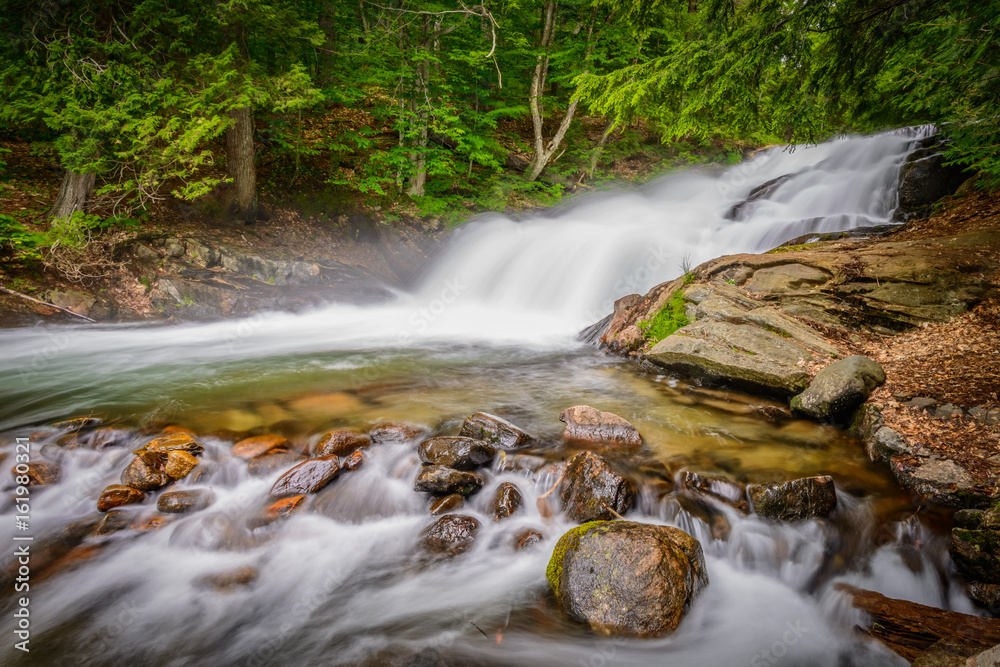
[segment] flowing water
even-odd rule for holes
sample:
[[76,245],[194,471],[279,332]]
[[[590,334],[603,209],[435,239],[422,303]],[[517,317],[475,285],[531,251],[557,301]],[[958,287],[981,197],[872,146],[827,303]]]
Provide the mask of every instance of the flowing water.
[[[841,580],[921,603],[972,611],[950,574],[943,531],[865,457],[861,444],[835,429],[789,418],[768,419],[775,405],[748,396],[687,386],[668,377],[646,374],[577,340],[579,330],[610,312],[612,300],[677,276],[682,265],[733,252],[760,251],[801,235],[885,223],[892,217],[899,166],[925,128],[788,149],[773,148],[719,175],[678,173],[639,191],[595,197],[523,222],[492,216],[459,229],[420,283],[387,305],[329,307],[301,314],[270,313],[210,324],[60,326],[0,331],[0,449],[11,466],[14,437],[33,435],[33,458],[57,458],[64,472],[58,486],[32,492],[30,529],[38,559],[68,525],[91,518],[100,489],[116,481],[134,450],[150,438],[136,429],[169,423],[194,429],[205,445],[206,474],[175,486],[211,486],[217,498],[211,507],[150,531],[130,530],[87,541],[30,580],[31,654],[14,651],[13,597],[0,597],[1,664],[278,665],[375,664],[594,665],[897,665],[901,660],[851,631],[857,618],[831,586]],[[711,582],[674,635],[654,641],[598,637],[562,619],[546,595],[545,566],[556,540],[571,524],[540,513],[535,502],[556,480],[551,473],[491,468],[487,486],[461,509],[484,525],[472,551],[448,561],[427,560],[416,548],[430,501],[411,489],[418,466],[414,442],[374,446],[363,466],[317,494],[307,511],[264,527],[257,520],[279,471],[256,478],[229,452],[236,432],[279,432],[303,448],[329,427],[363,430],[382,420],[423,424],[439,434],[455,434],[465,416],[480,410],[503,415],[540,438],[535,452],[553,461],[566,457],[558,414],[579,403],[615,412],[639,427],[649,451],[643,462],[632,462],[643,492],[629,519],[676,525],[702,540]],[[670,490],[669,476],[683,469],[726,474],[751,483],[831,473],[841,502],[833,519],[778,525]],[[133,430],[127,447],[59,449],[51,421],[89,413]],[[526,498],[521,511],[498,525],[488,514],[493,489],[504,480],[517,483]],[[15,520],[12,479],[0,476],[0,534],[9,546]],[[206,585],[205,577],[250,567],[257,574],[251,583],[222,588]],[[769,196],[728,215],[757,185],[790,174]],[[547,537],[534,549],[516,552],[510,546],[515,533],[534,527]],[[151,512],[155,497],[129,511]]]

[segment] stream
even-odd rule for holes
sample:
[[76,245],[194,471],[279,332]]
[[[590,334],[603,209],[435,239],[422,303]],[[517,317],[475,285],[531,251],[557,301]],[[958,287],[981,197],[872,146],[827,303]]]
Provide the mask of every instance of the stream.
[[[831,587],[841,581],[899,598],[974,614],[948,567],[946,519],[919,510],[886,471],[869,462],[861,443],[835,428],[775,414],[779,406],[766,399],[689,385],[604,354],[577,335],[610,312],[615,298],[649,289],[716,255],[763,251],[800,236],[889,223],[893,214],[897,176],[907,154],[928,129],[915,128],[797,148],[770,148],[720,174],[679,172],[633,192],[596,195],[524,221],[489,215],[458,229],[416,286],[377,306],[333,305],[303,313],[261,313],[241,320],[191,324],[120,324],[45,326],[0,331],[0,451],[7,454],[0,479],[0,539],[11,546],[15,523],[12,466],[15,438],[32,436],[32,459],[57,458],[63,474],[57,486],[31,490],[31,534],[37,551],[67,526],[94,516],[96,499],[160,425],[192,428],[204,446],[205,473],[172,486],[211,487],[215,503],[155,530],[117,532],[71,562],[33,574],[30,591],[31,653],[13,649],[15,597],[8,588],[0,600],[0,665],[594,665],[898,665],[906,662],[852,630],[859,617]],[[557,480],[548,467],[535,472],[493,464],[485,487],[461,508],[483,524],[473,549],[453,559],[431,560],[418,551],[419,534],[430,522],[428,496],[412,491],[418,467],[415,442],[373,445],[363,466],[317,493],[307,510],[263,527],[256,521],[281,470],[255,477],[230,450],[239,433],[279,433],[303,448],[331,428],[365,431],[378,422],[418,423],[436,434],[456,434],[464,419],[478,410],[500,415],[539,438],[533,453],[555,462],[567,456],[559,413],[576,404],[616,413],[638,427],[646,444],[638,504],[627,519],[678,526],[702,541],[711,582],[674,634],[655,641],[602,637],[564,619],[548,596],[545,567],[557,539],[573,525],[559,514],[544,517],[535,503]],[[837,483],[839,506],[832,519],[783,524],[743,515],[729,506],[686,498],[668,479],[643,472],[654,464],[672,476],[686,469],[760,483],[828,473]],[[129,432],[126,447],[61,449],[52,421],[94,414]],[[526,502],[509,520],[493,522],[489,502],[501,482],[517,483]],[[205,585],[205,578],[243,568],[256,573],[249,584],[220,589]],[[730,213],[757,186],[788,175],[769,196]],[[546,537],[534,549],[512,550],[513,536],[530,527]],[[124,508],[149,513],[157,502],[152,492],[142,505]]]

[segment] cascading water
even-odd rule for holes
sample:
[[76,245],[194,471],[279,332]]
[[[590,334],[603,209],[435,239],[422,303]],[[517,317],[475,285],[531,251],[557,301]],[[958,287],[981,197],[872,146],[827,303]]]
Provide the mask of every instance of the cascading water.
[[[277,472],[257,478],[232,453],[226,434],[204,435],[206,470],[192,486],[212,487],[213,505],[152,532],[127,531],[85,541],[31,583],[32,653],[23,655],[6,642],[0,648],[2,664],[285,665],[353,664],[722,665],[891,665],[900,659],[853,634],[854,617],[831,587],[841,581],[934,605],[972,611],[951,581],[943,542],[911,515],[912,507],[855,442],[834,429],[802,422],[774,424],[748,416],[755,399],[687,390],[666,378],[640,377],[626,365],[576,341],[577,331],[608,313],[613,299],[677,276],[682,260],[695,264],[720,254],[767,249],[796,236],[888,222],[895,204],[895,181],[908,149],[926,128],[786,150],[774,147],[718,176],[693,173],[671,176],[639,192],[598,196],[548,216],[518,222],[493,216],[462,228],[414,291],[389,304],[365,307],[336,305],[301,314],[263,314],[240,321],[205,324],[44,327],[0,332],[0,444],[0,452],[13,453],[13,438],[34,433],[34,456],[57,458],[63,472],[57,487],[32,493],[31,524],[39,559],[70,525],[93,516],[95,499],[149,437],[133,430],[124,446],[99,450],[56,447],[59,434],[38,424],[94,412],[130,427],[169,420],[204,434],[220,430],[281,432],[297,443],[314,442],[324,427],[363,429],[379,420],[411,421],[450,435],[467,415],[479,410],[499,412],[540,437],[540,455],[561,459],[559,411],[573,404],[588,404],[618,413],[638,426],[654,457],[670,467],[722,472],[754,480],[832,473],[840,488],[840,506],[833,520],[774,525],[721,505],[703,506],[646,492],[629,519],[680,526],[703,542],[711,583],[676,633],[660,641],[599,638],[564,620],[545,601],[545,566],[557,537],[571,526],[561,516],[543,517],[535,502],[556,480],[552,474],[492,468],[487,486],[461,509],[483,523],[474,549],[450,561],[430,561],[413,552],[421,530],[428,525],[427,499],[411,490],[418,466],[414,442],[373,446],[363,467],[317,494],[308,511],[263,527],[258,520]],[[493,490],[503,481],[516,482],[526,498],[521,511],[499,524],[488,513]],[[0,476],[0,536],[14,526],[11,479]],[[534,550],[513,552],[512,536],[526,528],[539,529],[547,538]],[[204,578],[245,568],[254,573],[249,582],[219,590]],[[0,635],[12,637],[13,598],[0,598]],[[768,181],[770,194],[732,210]],[[151,511],[154,494],[135,512]]]

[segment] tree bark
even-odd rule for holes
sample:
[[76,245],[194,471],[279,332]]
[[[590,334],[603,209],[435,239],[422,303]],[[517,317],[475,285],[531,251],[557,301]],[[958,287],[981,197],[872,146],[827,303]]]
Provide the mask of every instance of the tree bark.
[[226,132],[227,166],[227,175],[232,178],[235,195],[231,206],[235,214],[248,224],[255,222],[258,215],[258,198],[256,186],[256,178],[254,140],[254,127],[252,110],[249,106],[230,110],[229,115],[232,121]]
[[96,174],[91,172],[78,172],[68,169],[65,174],[54,204],[50,212],[50,217],[64,219],[71,217],[73,213],[86,210],[95,185]]
[[436,31],[432,31],[430,17],[424,16],[422,39],[419,44],[420,59],[416,64],[414,78],[414,95],[415,99],[411,100],[412,107],[412,121],[415,125],[410,154],[413,172],[407,194],[411,196],[421,196],[425,195],[429,115],[429,89],[431,51],[437,37]]

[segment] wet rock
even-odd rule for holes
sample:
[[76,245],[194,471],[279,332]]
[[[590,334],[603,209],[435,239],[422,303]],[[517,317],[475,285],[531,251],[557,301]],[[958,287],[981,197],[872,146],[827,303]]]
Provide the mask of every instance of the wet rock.
[[392,443],[407,442],[421,437],[429,431],[426,427],[403,423],[382,423],[371,428],[368,434],[373,444]]
[[271,522],[277,519],[290,516],[301,509],[307,495],[301,494],[294,496],[280,499],[268,506],[263,513],[265,520]]
[[625,513],[635,505],[636,487],[632,481],[616,473],[605,458],[592,452],[587,451],[578,453],[568,463],[560,490],[560,496],[563,508],[568,518],[579,523],[601,520],[609,520]]
[[246,566],[229,571],[213,575],[208,575],[201,577],[195,581],[195,585],[205,588],[211,588],[221,592],[231,592],[240,587],[249,585],[257,579],[259,575],[258,570],[251,566]]
[[342,460],[342,469],[346,472],[350,472],[356,470],[363,464],[366,459],[362,451],[358,450],[353,452]]
[[493,446],[480,440],[460,436],[458,437],[439,437],[426,440],[421,443],[418,448],[418,456],[423,463],[453,468],[457,470],[473,470],[488,464],[493,460],[496,451]]
[[430,507],[430,514],[435,516],[442,515],[459,508],[464,504],[464,496],[459,493],[454,493],[434,500]]
[[572,620],[588,624],[597,632],[639,637],[657,637],[673,632],[696,597],[709,583],[701,546],[693,537],[676,528],[624,521],[589,523],[573,529],[562,536],[556,546],[546,572],[548,581],[562,612]]
[[794,480],[782,483],[748,485],[746,491],[755,513],[766,518],[788,521],[797,521],[810,518],[828,516],[837,507],[837,499],[833,479],[827,475]]
[[504,450],[512,450],[532,444],[535,439],[527,433],[510,422],[500,417],[487,413],[477,412],[464,421],[459,435],[489,442],[499,449]]
[[642,439],[637,429],[627,421],[613,413],[600,411],[589,406],[574,406],[563,411],[558,419],[566,424],[564,436],[567,440],[573,440],[631,447],[641,447]]
[[65,431],[77,433],[97,428],[104,423],[102,419],[93,417],[81,417],[53,423],[52,427],[61,431]]
[[1000,608],[1000,584],[992,584],[974,581],[968,585],[967,590],[969,597],[974,601],[994,612]]
[[[61,477],[61,467],[55,463],[44,461],[36,461],[26,464],[20,464],[10,469],[15,482],[19,485],[26,485],[30,487],[38,487],[57,484]],[[19,467],[22,472],[18,472]]]
[[129,529],[141,532],[149,532],[161,529],[177,520],[179,516],[167,513],[156,513],[148,515],[139,515],[135,517],[129,526]]
[[279,452],[265,454],[251,459],[248,463],[248,470],[251,475],[256,476],[266,476],[281,470],[286,470],[290,467],[301,463],[307,460],[307,457],[297,453],[291,452]]
[[100,495],[97,504],[97,509],[102,512],[107,512],[108,510],[128,504],[141,503],[145,497],[145,492],[128,486],[115,484],[105,488]]
[[80,443],[89,448],[100,451],[108,448],[128,445],[133,437],[133,433],[127,430],[108,427],[103,427],[95,430],[87,435],[80,438]]
[[972,530],[957,527],[952,530],[950,552],[957,569],[969,580],[992,584],[1000,584],[1000,531],[989,529]]
[[877,429],[871,437],[865,438],[866,450],[870,458],[874,461],[888,462],[895,454],[911,454],[912,448],[904,436],[893,429],[882,426]]
[[181,479],[185,477],[199,465],[199,461],[190,453],[186,451],[172,451],[167,454],[164,470],[167,476],[173,479]]
[[940,144],[920,148],[909,155],[900,172],[897,194],[898,200],[897,218],[903,220],[926,215],[931,204],[946,196],[954,194],[966,179],[974,175],[958,165],[944,165],[946,159],[942,153]]
[[427,492],[440,495],[458,493],[464,496],[468,496],[477,491],[483,486],[484,482],[483,478],[475,473],[460,471],[442,466],[426,465],[421,468],[415,481],[414,487],[415,491]]
[[315,455],[329,455],[346,456],[357,450],[369,447],[372,441],[369,436],[348,431],[331,431],[322,436],[314,448]]
[[978,484],[972,473],[954,460],[925,456],[900,454],[892,457],[890,461],[890,467],[898,483],[904,487],[938,504],[954,507],[981,507],[989,505],[997,500],[998,492],[996,487]]
[[232,455],[244,459],[251,459],[265,454],[276,449],[285,449],[289,447],[290,443],[284,436],[272,434],[246,438],[236,443],[231,450]]
[[453,556],[468,551],[473,545],[481,525],[477,519],[465,515],[449,514],[442,517],[422,532],[420,536],[421,542],[424,548],[432,553]]
[[720,501],[746,513],[748,509],[748,504],[745,497],[745,488],[743,484],[721,476],[687,471],[683,471],[681,478],[681,484],[686,491]]
[[106,536],[128,529],[134,518],[134,514],[131,512],[113,509],[107,512],[107,513],[102,521],[98,524],[93,533],[94,536]]
[[194,455],[200,454],[204,451],[204,447],[190,434],[186,432],[176,432],[164,434],[147,443],[144,449],[149,452],[165,456],[172,451],[186,451]]
[[547,463],[545,457],[523,454],[513,454],[503,451],[499,451],[497,455],[496,462],[497,469],[501,471],[525,471],[534,473],[541,469]]
[[186,489],[167,492],[161,495],[157,503],[157,509],[162,512],[173,514],[185,513],[203,510],[212,504],[215,498],[214,493],[208,489]]
[[818,372],[806,390],[791,399],[791,408],[797,412],[818,420],[831,418],[835,419],[845,416],[862,404],[876,388],[885,382],[886,376],[880,365],[867,357],[854,355],[830,364]]
[[787,174],[771,179],[753,188],[748,194],[745,199],[731,207],[724,217],[729,220],[736,221],[741,221],[746,219],[752,212],[755,207],[754,202],[769,199],[784,183],[792,178],[795,174]]
[[171,481],[167,475],[155,467],[150,465],[140,457],[136,456],[121,474],[120,480],[123,485],[142,491],[151,491],[162,487]]
[[513,515],[520,507],[523,503],[523,497],[517,486],[509,482],[503,482],[498,487],[493,499],[492,506],[493,517],[496,521],[500,521]]
[[533,529],[526,529],[515,535],[513,543],[514,549],[519,551],[529,549],[544,539],[543,533]]
[[299,464],[280,477],[273,486],[270,493],[276,497],[290,495],[314,493],[328,484],[341,472],[340,460],[335,456],[329,455],[309,459]]

